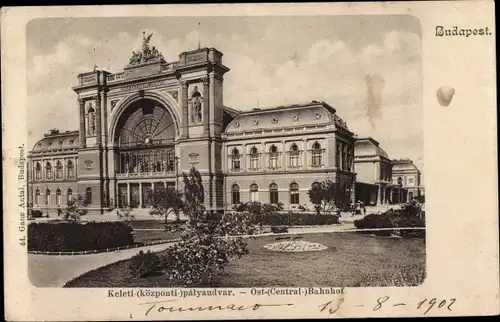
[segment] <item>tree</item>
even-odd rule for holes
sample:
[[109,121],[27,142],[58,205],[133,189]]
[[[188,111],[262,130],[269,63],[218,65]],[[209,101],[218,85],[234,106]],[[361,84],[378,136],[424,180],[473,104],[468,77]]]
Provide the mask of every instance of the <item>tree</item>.
[[79,195],[75,198],[74,198],[68,202],[68,207],[67,205],[65,216],[64,214],[64,219],[73,222],[78,222],[80,219],[80,217],[86,215],[88,211],[87,208],[87,203],[85,199],[80,195]]
[[127,223],[135,220],[135,217],[132,212],[134,207],[135,206],[126,204],[118,209],[117,210],[117,218]]
[[340,183],[331,181],[332,180],[327,180],[317,184],[313,185],[308,192],[309,197],[311,202],[314,206],[317,213],[329,214],[335,210],[339,216],[341,211],[341,210],[350,204],[350,197],[345,185],[341,185]]
[[251,235],[255,229],[248,215],[243,213],[226,213],[221,217],[205,211],[203,182],[200,173],[193,167],[189,174],[183,174],[184,184],[184,205],[183,209],[188,218],[188,222],[180,227],[182,240],[166,250],[164,261],[164,267],[168,278],[181,280],[190,285],[213,285],[216,275],[224,270],[225,265],[233,258],[238,258],[248,253],[246,240],[240,235]]
[[151,200],[152,202],[152,208],[150,212],[151,215],[163,217],[166,225],[168,217],[171,213],[175,214],[177,221],[179,220],[179,216],[184,206],[184,202],[182,199],[182,194],[176,190],[168,187],[159,187],[154,189]]

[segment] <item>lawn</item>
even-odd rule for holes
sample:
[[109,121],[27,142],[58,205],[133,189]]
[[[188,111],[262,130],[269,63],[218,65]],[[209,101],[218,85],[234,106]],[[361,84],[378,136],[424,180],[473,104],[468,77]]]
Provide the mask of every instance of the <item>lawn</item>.
[[[224,287],[268,287],[329,286],[338,287],[419,285],[425,276],[425,239],[404,239],[381,237],[345,232],[337,233],[305,234],[298,237],[302,240],[323,244],[328,247],[325,251],[294,253],[284,253],[268,251],[263,246],[277,241],[275,236],[260,237],[249,241],[250,255],[230,263],[218,279],[217,286]],[[162,276],[153,276],[145,278],[135,278],[131,276],[128,268],[129,260],[125,260],[89,272],[68,283],[65,287],[172,287],[183,286],[181,281],[171,281]]]

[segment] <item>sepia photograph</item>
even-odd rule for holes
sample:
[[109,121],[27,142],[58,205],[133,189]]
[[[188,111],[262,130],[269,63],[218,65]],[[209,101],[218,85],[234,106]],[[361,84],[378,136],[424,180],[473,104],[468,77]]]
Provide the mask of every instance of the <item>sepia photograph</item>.
[[4,270],[5,321],[215,320],[477,316],[498,314],[500,290],[495,25],[493,1],[447,1],[77,6],[1,7],[1,51]]
[[[27,24],[28,136],[28,246],[29,278],[35,287],[335,287],[418,286],[425,280],[425,196],[423,162],[421,25],[412,15],[352,15],[344,16],[321,16],[112,18],[34,19]],[[292,37],[282,37],[295,29]]]

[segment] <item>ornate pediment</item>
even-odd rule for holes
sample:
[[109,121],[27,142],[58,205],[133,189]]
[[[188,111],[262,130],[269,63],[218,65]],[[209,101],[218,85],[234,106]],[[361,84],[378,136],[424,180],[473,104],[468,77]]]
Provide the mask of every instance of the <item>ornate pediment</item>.
[[133,51],[132,56],[129,61],[129,65],[139,65],[147,63],[156,61],[165,62],[163,55],[154,47],[156,46],[150,46],[150,41],[153,34],[152,33],[146,36],[145,32],[143,32],[143,43],[140,51],[137,52]]

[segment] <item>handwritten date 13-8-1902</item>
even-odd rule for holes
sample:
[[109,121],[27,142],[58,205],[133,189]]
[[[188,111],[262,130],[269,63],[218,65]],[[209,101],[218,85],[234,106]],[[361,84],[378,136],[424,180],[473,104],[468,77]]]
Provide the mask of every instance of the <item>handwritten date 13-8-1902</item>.
[[[433,309],[445,309],[452,312],[452,306],[455,304],[456,300],[455,298],[445,299],[440,299],[434,298],[430,299],[424,299],[420,301],[413,304],[409,304],[398,301],[391,301],[389,296],[378,297],[375,304],[372,309],[373,311],[377,311],[381,310],[385,307],[401,307],[410,306],[414,305],[418,311],[423,311],[424,316]],[[320,312],[326,312],[332,315],[339,311],[344,304],[345,300],[344,298],[340,298],[336,301],[330,301],[322,304],[318,306],[320,308]],[[358,305],[354,305],[354,307],[363,307],[366,305],[360,304]]]

